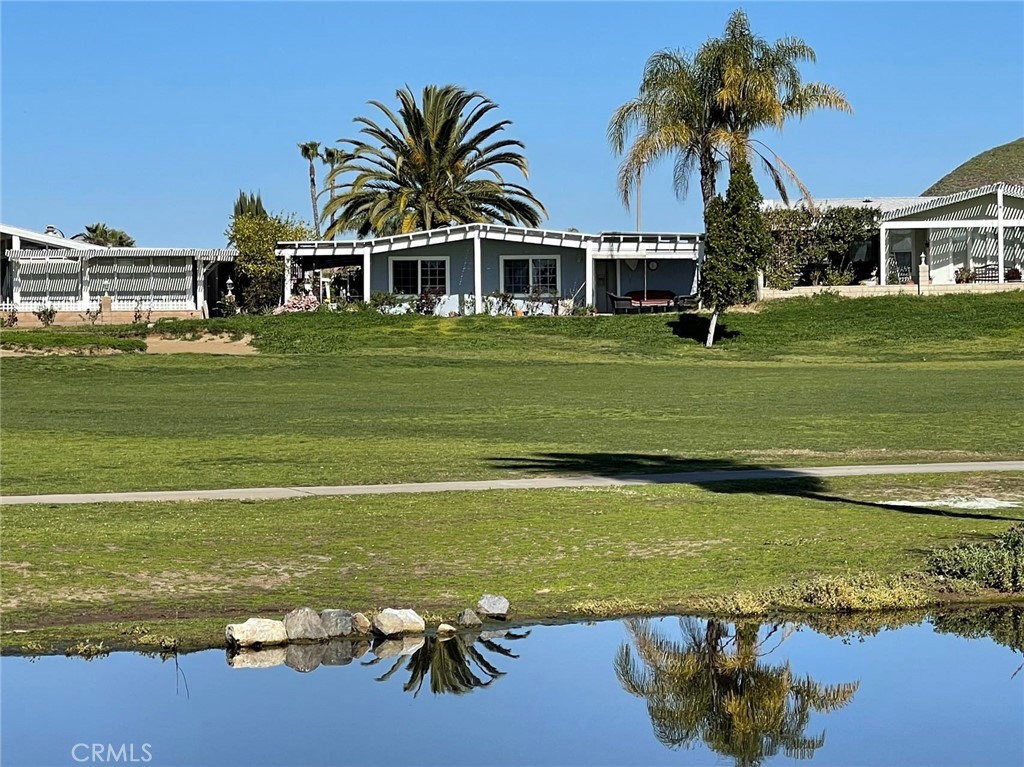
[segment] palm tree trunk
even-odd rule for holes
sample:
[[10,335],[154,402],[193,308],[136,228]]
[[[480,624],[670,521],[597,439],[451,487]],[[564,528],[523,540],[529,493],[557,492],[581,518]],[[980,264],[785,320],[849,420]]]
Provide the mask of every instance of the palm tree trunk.
[[309,162],[311,198],[313,218],[313,225],[315,234],[318,240],[321,236],[320,229],[320,222],[317,205],[316,182],[315,166],[312,158]]
[[700,159],[700,179],[704,210],[706,212],[710,204],[716,193],[717,171],[713,155],[709,152],[702,152]]
[[708,334],[705,345],[707,349],[713,347],[715,332],[719,316],[719,310],[717,306],[715,306],[712,311],[712,315],[710,320]]

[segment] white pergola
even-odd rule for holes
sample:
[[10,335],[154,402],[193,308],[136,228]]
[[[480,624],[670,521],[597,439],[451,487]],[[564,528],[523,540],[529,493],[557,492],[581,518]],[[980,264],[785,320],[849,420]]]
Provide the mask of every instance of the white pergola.
[[889,232],[895,230],[995,230],[998,271],[998,282],[1005,282],[1006,260],[1006,230],[1024,228],[1024,187],[1000,182],[945,196],[927,199],[909,206],[883,213],[879,227],[880,241],[879,285],[887,284]]

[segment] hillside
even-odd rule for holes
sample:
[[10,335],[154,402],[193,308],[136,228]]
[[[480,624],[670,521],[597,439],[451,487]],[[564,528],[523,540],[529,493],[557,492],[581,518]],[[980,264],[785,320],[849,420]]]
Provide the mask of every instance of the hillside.
[[1024,137],[981,153],[967,161],[945,176],[922,193],[923,196],[942,196],[1000,181],[1024,185]]

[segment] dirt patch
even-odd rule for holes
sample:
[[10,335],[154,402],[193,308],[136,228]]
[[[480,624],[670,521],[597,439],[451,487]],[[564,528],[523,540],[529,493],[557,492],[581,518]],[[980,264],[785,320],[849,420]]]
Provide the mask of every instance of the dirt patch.
[[258,353],[251,345],[252,336],[248,334],[237,340],[233,340],[226,336],[210,335],[205,335],[197,339],[186,339],[172,338],[154,335],[147,337],[147,353],[156,354],[168,354],[191,353],[221,355],[250,355]]

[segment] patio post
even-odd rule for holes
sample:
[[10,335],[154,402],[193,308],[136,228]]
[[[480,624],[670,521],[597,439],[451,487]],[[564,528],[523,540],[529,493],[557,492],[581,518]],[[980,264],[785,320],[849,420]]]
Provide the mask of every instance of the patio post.
[[589,306],[596,306],[596,298],[594,288],[594,258],[593,245],[589,242],[587,245],[585,259],[585,293],[586,299],[585,303]]
[[482,279],[482,244],[479,230],[474,233],[473,241],[474,273],[474,313],[479,314],[483,312]]
[[283,298],[285,303],[287,303],[291,297],[292,260],[291,255],[286,255],[284,258],[284,271]]
[[883,223],[879,228],[879,260],[878,283],[881,287],[887,284],[887,267],[888,245],[888,230]]
[[363,285],[363,302],[369,302],[371,295],[370,264],[371,258],[370,247],[366,246],[363,251],[362,277]]
[[997,222],[997,244],[998,266],[998,283],[1003,283],[1005,280],[1005,262],[1004,239],[1004,212],[1003,185],[999,184],[996,189],[997,201],[997,208],[996,212]]

